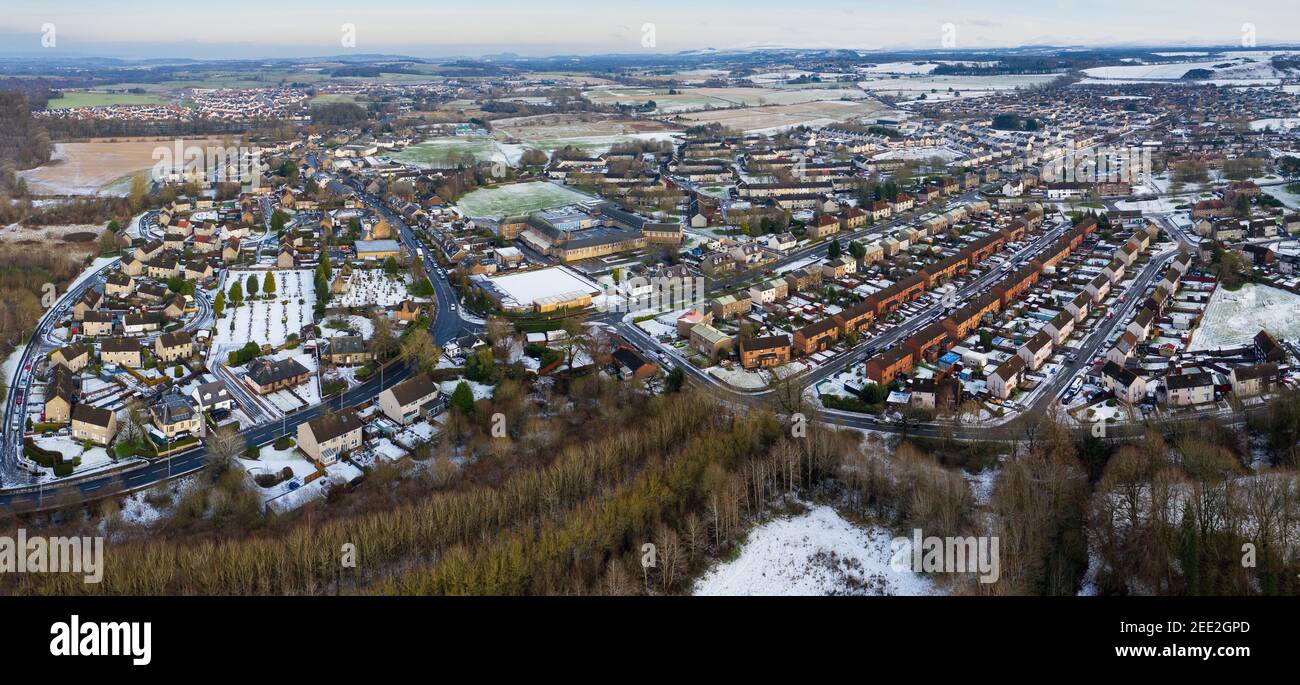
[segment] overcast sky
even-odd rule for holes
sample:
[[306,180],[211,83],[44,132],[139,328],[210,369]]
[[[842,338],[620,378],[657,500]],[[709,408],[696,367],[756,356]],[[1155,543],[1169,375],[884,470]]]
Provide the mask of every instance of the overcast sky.
[[[943,47],[944,24],[950,24],[957,49],[1030,45],[1101,45],[1242,44],[1243,25],[1253,24],[1258,45],[1300,42],[1300,0],[1175,1],[1167,0],[919,0],[896,1],[746,0],[477,0],[450,2],[435,0],[227,0],[165,4],[152,0],[24,0],[21,7],[8,7],[0,15],[0,54],[84,56],[242,58],[384,52],[426,57],[510,51],[525,55],[662,52],[707,48],[724,49],[763,46],[882,49]],[[55,48],[41,49],[42,26],[54,25]],[[355,26],[356,48],[342,47],[343,24]],[[653,47],[645,47],[650,29],[653,25]]]

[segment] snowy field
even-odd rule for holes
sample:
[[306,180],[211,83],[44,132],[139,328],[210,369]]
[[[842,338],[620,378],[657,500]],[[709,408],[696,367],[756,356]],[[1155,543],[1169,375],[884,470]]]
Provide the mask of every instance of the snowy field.
[[527,182],[479,189],[465,195],[457,203],[460,209],[467,215],[473,217],[499,217],[516,215],[528,212],[573,204],[591,199],[590,197],[549,182]]
[[396,277],[391,277],[382,269],[355,269],[348,279],[351,288],[347,292],[333,297],[330,301],[330,305],[339,307],[394,306],[409,298],[408,287],[410,280],[409,274],[400,274]]
[[933,581],[918,573],[891,569],[893,534],[881,528],[864,529],[848,522],[830,507],[818,505],[803,514],[775,519],[752,530],[738,558],[715,567],[697,581],[693,594],[720,596],[929,595],[940,594]]
[[1280,289],[1252,284],[1247,284],[1235,293],[1219,287],[1213,295],[1201,324],[1193,334],[1188,350],[1204,350],[1248,344],[1262,327],[1278,338],[1293,340],[1300,336],[1300,296]]
[[299,333],[304,326],[313,322],[313,310],[315,301],[312,270],[262,271],[235,271],[230,272],[223,286],[228,290],[237,278],[243,288],[250,274],[256,274],[260,285],[268,273],[274,273],[276,282],[276,299],[247,301],[242,306],[234,307],[227,301],[225,316],[217,321],[214,334],[214,346],[220,349],[223,345],[235,350],[250,341],[278,346],[283,345],[290,333]]
[[1235,53],[1229,57],[1217,60],[1153,64],[1095,67],[1083,70],[1090,79],[1107,80],[1125,80],[1180,81],[1189,70],[1197,69],[1211,72],[1211,78],[1220,81],[1229,80],[1246,81],[1283,78],[1291,74],[1279,70],[1264,56],[1252,56],[1245,53]]
[[911,75],[928,74],[934,71],[940,64],[933,62],[888,62],[860,69],[859,71],[866,74],[886,74]]
[[1266,129],[1281,130],[1289,130],[1300,127],[1300,118],[1268,118],[1251,121],[1250,126],[1251,130],[1262,130]]

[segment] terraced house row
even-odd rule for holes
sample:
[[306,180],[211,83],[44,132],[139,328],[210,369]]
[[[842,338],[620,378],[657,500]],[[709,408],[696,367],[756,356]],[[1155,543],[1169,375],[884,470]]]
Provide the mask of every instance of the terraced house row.
[[[793,346],[796,354],[808,355],[832,347],[841,337],[860,332],[876,321],[925,293],[966,274],[970,270],[1011,243],[1023,239],[1029,231],[1029,225],[1024,219],[1017,219],[1008,227],[976,240],[951,255],[924,267],[912,274],[866,297],[861,301],[827,318],[812,323],[793,333]],[[1095,221],[1091,221],[1086,228],[1077,228],[1061,238],[1068,244],[1078,244],[1070,238],[1076,233],[1095,230]],[[964,208],[960,217],[965,216]]]
[[[886,385],[925,361],[933,361],[979,327],[985,316],[996,314],[1024,295],[1039,279],[1044,272],[1071,254],[1097,227],[1096,219],[1088,218],[1058,238],[1034,259],[1002,279],[985,293],[977,296],[942,319],[928,325],[893,347],[868,359],[866,366],[867,378],[876,383]],[[1057,329],[1055,320],[1031,339],[1017,355],[1034,368],[1051,353],[1053,341],[1069,335],[1064,322]],[[989,236],[999,248],[1009,241],[1002,235]],[[1072,331],[1073,321],[1067,327]]]

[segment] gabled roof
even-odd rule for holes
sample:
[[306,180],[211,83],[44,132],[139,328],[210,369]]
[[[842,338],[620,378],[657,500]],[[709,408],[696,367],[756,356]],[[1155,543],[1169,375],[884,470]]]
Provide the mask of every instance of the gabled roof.
[[406,405],[423,399],[439,391],[428,374],[420,374],[390,388],[393,395],[400,405]]
[[1173,375],[1166,377],[1166,384],[1169,390],[1185,389],[1201,387],[1212,385],[1212,380],[1210,374],[1205,372],[1199,372],[1197,373]]
[[787,348],[791,345],[789,337],[785,335],[776,335],[746,339],[742,339],[739,345],[742,352],[753,351],[758,351]]
[[309,428],[318,443],[323,443],[356,430],[362,429],[362,423],[353,410],[344,410],[336,413],[324,415],[313,420],[308,423]]
[[307,369],[293,358],[278,360],[257,359],[249,364],[248,376],[259,385],[265,385],[309,373]]
[[100,350],[101,354],[105,353],[126,352],[139,352],[142,348],[139,339],[126,337],[114,337],[103,340],[100,345]]
[[1130,387],[1135,383],[1143,379],[1130,369],[1121,366],[1113,361],[1107,361],[1102,370],[1103,375],[1109,376],[1125,387]]
[[109,427],[113,419],[113,412],[107,409],[92,406],[83,402],[74,406],[72,410],[71,417],[74,422],[81,422],[104,428]]
[[164,348],[169,348],[186,345],[191,343],[191,337],[189,332],[185,331],[174,331],[176,332],[166,333],[158,337],[159,344]]

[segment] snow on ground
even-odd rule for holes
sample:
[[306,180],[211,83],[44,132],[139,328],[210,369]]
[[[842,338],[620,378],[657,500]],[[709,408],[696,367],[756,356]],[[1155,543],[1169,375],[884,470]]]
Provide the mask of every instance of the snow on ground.
[[929,160],[937,157],[947,163],[964,156],[961,152],[945,146],[936,146],[934,147],[927,147],[905,148],[892,150],[873,156],[872,160]]
[[1249,127],[1253,130],[1271,129],[1276,130],[1288,130],[1300,127],[1300,118],[1268,118],[1251,121]]
[[1172,213],[1177,211],[1176,207],[1179,203],[1175,198],[1159,198],[1151,200],[1126,201],[1120,201],[1116,203],[1117,208],[1123,210],[1139,210],[1145,213]]
[[[2,370],[5,388],[11,388],[18,370],[26,345],[24,344],[16,347],[3,364]],[[0,412],[3,412],[7,406],[7,402],[4,402],[4,408],[0,408]]]
[[657,339],[663,336],[675,337],[677,332],[675,325],[662,322],[657,318],[639,321],[636,325],[653,337]]
[[[348,315],[346,316],[331,316],[327,321],[332,322],[336,321],[344,324],[355,330],[357,334],[369,340],[373,334],[373,325],[370,319],[357,315]],[[322,331],[323,337],[333,337],[351,334],[348,330],[337,328],[330,328],[326,326],[322,326]]]
[[[449,396],[452,394],[457,386],[462,380],[468,384],[472,390],[475,401],[490,398],[495,390],[493,386],[459,378],[455,380],[446,381],[439,383],[439,391]],[[575,364],[579,362],[575,357]]]
[[[1267,61],[1260,61],[1249,58],[1240,59],[1235,55],[1221,60],[1207,61],[1096,67],[1085,69],[1084,74],[1090,78],[1107,81],[1135,79],[1142,80],[1163,80],[1180,81],[1189,70],[1198,69],[1212,72],[1212,78],[1221,81],[1275,79],[1286,75],[1275,68]],[[1215,68],[1224,64],[1231,64],[1223,68]]]
[[344,307],[354,307],[375,306],[388,307],[400,304],[403,300],[410,299],[408,288],[410,277],[407,273],[391,277],[382,269],[355,269],[347,280],[350,286],[347,292],[333,297],[330,301],[331,306]]
[[122,503],[120,513],[122,521],[141,527],[147,527],[164,518],[167,514],[148,501],[151,490],[138,491],[127,496]]
[[34,438],[34,443],[43,449],[61,453],[67,462],[80,457],[81,462],[76,468],[76,473],[110,464],[111,460],[105,448],[94,446],[88,450],[84,449],[84,445],[67,435],[47,435]]
[[751,595],[770,596],[849,595],[930,595],[940,593],[933,581],[918,573],[891,569],[893,534],[879,527],[861,528],[850,523],[829,506],[815,505],[803,514],[781,517],[761,525],[750,532],[738,558],[721,564],[704,574],[695,584],[694,595]]
[[256,274],[259,284],[263,283],[267,273],[275,273],[276,298],[272,300],[245,300],[242,306],[235,307],[227,301],[225,316],[216,322],[213,347],[237,349],[249,341],[278,347],[285,343],[289,334],[299,334],[301,329],[314,321],[313,311],[315,303],[313,272],[309,270],[261,271],[248,271],[232,270],[227,276],[224,287],[228,290],[237,278],[242,288],[246,288],[247,279],[250,274]]
[[745,369],[739,365],[729,367],[715,366],[708,368],[707,373],[725,383],[734,387],[746,389],[761,389],[766,387],[768,383],[768,373],[761,371],[753,371]]
[[68,291],[72,290],[84,282],[94,274],[107,265],[118,260],[118,257],[98,257],[71,282],[67,287]]
[[[325,468],[325,476],[275,496],[266,501],[266,507],[282,513],[301,506],[312,500],[324,496],[329,488],[341,486],[363,475],[362,470],[350,463],[340,461]],[[276,487],[287,487],[288,480]],[[295,477],[294,482],[300,480]]]
[[1300,338],[1300,296],[1277,288],[1253,284],[1246,284],[1234,292],[1220,287],[1215,291],[1200,325],[1192,335],[1188,350],[1205,350],[1249,344],[1261,328],[1267,330],[1277,338],[1293,340]]
[[860,69],[861,73],[876,74],[897,74],[904,75],[929,74],[940,65],[934,62],[888,62]]
[[387,437],[379,438],[372,446],[372,449],[375,454],[389,461],[395,461],[401,459],[407,452]]
[[278,360],[292,358],[308,370],[312,372],[312,376],[306,382],[289,389],[279,390],[265,395],[264,399],[270,401],[281,413],[289,413],[298,409],[315,405],[321,403],[317,370],[317,364],[314,355],[301,353],[301,350],[286,350],[270,356],[270,359]]
[[1105,421],[1119,420],[1123,418],[1123,410],[1115,400],[1108,400],[1094,404],[1082,413],[1083,418],[1088,422],[1095,423]]

